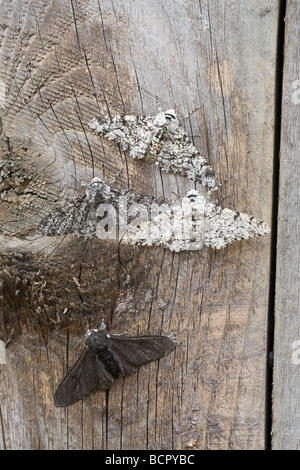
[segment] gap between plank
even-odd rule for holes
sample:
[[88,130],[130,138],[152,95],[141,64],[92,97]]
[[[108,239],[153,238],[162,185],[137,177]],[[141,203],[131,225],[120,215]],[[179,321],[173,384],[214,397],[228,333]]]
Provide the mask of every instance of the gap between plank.
[[283,78],[284,56],[285,27],[286,5],[286,0],[279,0],[276,62],[275,85],[274,127],[273,160],[272,202],[271,240],[270,255],[270,270],[269,293],[268,318],[267,341],[266,387],[265,422],[265,450],[272,450],[272,426],[273,422],[272,405],[273,381],[273,358],[274,336],[274,317],[275,299],[276,277],[277,239],[278,203],[279,191],[280,154],[281,134],[282,98]]

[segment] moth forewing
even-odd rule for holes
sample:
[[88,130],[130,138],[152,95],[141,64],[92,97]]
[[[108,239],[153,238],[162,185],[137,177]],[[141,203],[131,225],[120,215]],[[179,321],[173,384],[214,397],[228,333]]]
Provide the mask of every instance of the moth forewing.
[[116,362],[118,366],[120,375],[121,376],[131,375],[137,372],[138,368],[133,364],[129,362],[126,356],[127,355],[124,355],[122,350],[117,350],[119,351],[112,350]]
[[87,186],[84,194],[82,194],[62,207],[56,209],[51,213],[44,217],[42,219],[37,226],[37,231],[43,235],[51,236],[58,235],[65,235],[73,233],[78,236],[83,236],[89,238],[95,235],[97,226],[97,209],[100,205],[111,202],[112,196],[119,195],[118,191],[111,189],[109,185],[96,176]]
[[114,351],[129,364],[136,367],[158,359],[169,353],[175,348],[176,344],[171,338],[164,336],[152,335],[132,337],[123,337],[111,335]]
[[55,406],[68,406],[82,398],[93,390],[97,385],[97,377],[89,371],[94,368],[91,363],[91,359],[84,350],[74,365],[59,385],[54,395],[54,402]]

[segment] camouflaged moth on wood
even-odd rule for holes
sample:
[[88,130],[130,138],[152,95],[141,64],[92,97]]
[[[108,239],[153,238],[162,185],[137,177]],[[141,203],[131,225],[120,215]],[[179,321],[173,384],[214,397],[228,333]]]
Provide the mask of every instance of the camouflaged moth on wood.
[[191,179],[200,183],[210,189],[216,189],[215,174],[211,167],[188,138],[186,133],[180,125],[174,110],[162,111],[155,116],[113,115],[115,116],[96,117],[89,122],[89,126],[99,135],[104,137],[120,145],[123,150],[128,151],[133,158],[146,160],[154,163],[164,171],[184,175]]
[[149,246],[162,246],[176,252],[187,250],[198,250],[205,246],[216,249],[220,249],[236,241],[267,235],[270,231],[269,226],[264,222],[246,214],[221,207],[212,202],[207,201],[197,190],[190,190],[182,200],[180,204],[174,204],[169,207],[164,214],[160,214],[148,221],[131,228],[127,231],[123,239],[124,243]]
[[54,395],[54,404],[59,407],[68,406],[83,398],[92,391],[109,389],[118,377],[132,374],[136,372],[139,366],[154,361],[171,352],[176,346],[174,341],[170,338],[166,336],[153,335],[135,336],[111,335],[106,332],[105,324],[103,322],[100,329],[88,330],[85,349],[69,372],[59,385]]
[[37,227],[37,231],[44,235],[50,236],[72,234],[89,238],[95,236],[97,223],[96,211],[99,205],[109,203],[117,194],[103,181],[99,178],[94,178],[87,187],[85,192],[80,196],[72,200],[43,218],[39,223]]
[[[51,236],[73,234],[79,237],[91,238],[99,235],[101,221],[116,225],[114,233],[121,228],[125,227],[135,218],[134,214],[136,210],[143,209],[144,217],[139,218],[139,220],[147,219],[153,203],[159,204],[163,201],[158,198],[136,194],[131,190],[125,190],[121,191],[112,188],[105,182],[96,176],[87,187],[84,193],[42,218],[37,227],[37,231],[42,235]],[[112,220],[108,220],[107,214],[113,215]],[[125,211],[126,221],[122,222]],[[108,235],[103,238],[110,238]]]
[[112,188],[99,178],[94,178],[87,187],[85,193],[42,219],[37,228],[41,234],[51,236],[72,233],[77,236],[88,238],[95,236],[101,239],[111,239],[122,238],[122,242],[132,245],[155,246],[162,246],[176,252],[187,250],[198,250],[205,246],[220,249],[238,240],[266,235],[270,230],[267,224],[249,215],[218,206],[213,202],[208,201],[195,190],[191,190],[181,199],[180,204],[148,196],[141,196],[129,190],[121,191]]

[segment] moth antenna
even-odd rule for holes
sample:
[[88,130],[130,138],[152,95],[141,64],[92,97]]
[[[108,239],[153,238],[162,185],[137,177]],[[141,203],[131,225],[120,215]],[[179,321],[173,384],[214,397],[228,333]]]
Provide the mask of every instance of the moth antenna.
[[186,119],[191,115],[195,113],[196,111],[200,110],[200,107],[196,107],[198,108],[193,109],[195,110],[189,111],[184,115],[179,115],[178,118],[181,119]]
[[127,335],[127,331],[123,333],[114,333],[113,336],[126,336]]
[[215,201],[213,202],[216,203],[217,203],[221,205],[222,202],[229,197],[229,193],[226,194],[226,195],[219,198]]

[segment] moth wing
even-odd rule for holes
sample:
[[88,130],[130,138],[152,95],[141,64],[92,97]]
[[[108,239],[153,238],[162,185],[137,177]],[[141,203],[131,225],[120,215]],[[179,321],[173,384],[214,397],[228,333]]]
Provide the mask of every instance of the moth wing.
[[166,140],[156,160],[157,165],[163,167],[164,171],[182,174],[186,175],[189,178],[200,182],[202,185],[215,188],[216,184],[214,171],[204,157],[200,153],[190,140],[182,128],[180,126],[176,133],[170,135],[170,138]]
[[55,210],[40,221],[37,227],[37,231],[43,235],[53,236],[73,233],[79,227],[83,227],[88,216],[90,207],[85,194],[62,207]]
[[140,116],[128,115],[124,116],[117,115],[113,116],[97,117],[89,122],[89,126],[99,135],[120,145],[123,150],[128,151],[133,158],[143,158],[151,141],[153,130],[153,123],[155,116]]
[[54,402],[55,406],[68,406],[85,397],[86,395],[95,390],[102,390],[110,388],[114,380],[114,379],[105,368],[102,362],[95,357],[92,357],[85,349],[74,365],[59,385],[54,395]]
[[113,335],[111,335],[111,340],[113,345],[113,349],[116,355],[122,375],[126,375],[131,374],[136,371],[138,366],[151,362],[171,352],[176,346],[174,342],[171,338],[163,336],[155,335],[132,337],[124,337]]

